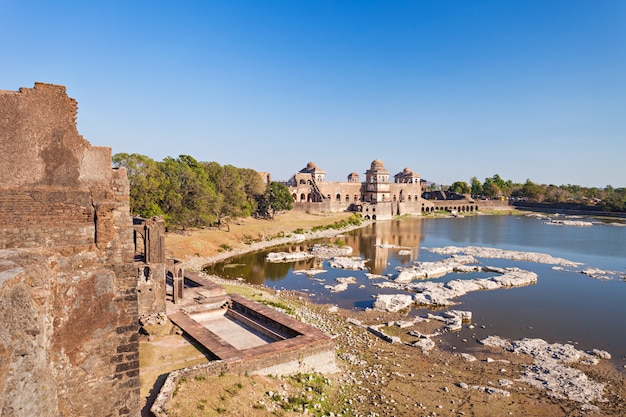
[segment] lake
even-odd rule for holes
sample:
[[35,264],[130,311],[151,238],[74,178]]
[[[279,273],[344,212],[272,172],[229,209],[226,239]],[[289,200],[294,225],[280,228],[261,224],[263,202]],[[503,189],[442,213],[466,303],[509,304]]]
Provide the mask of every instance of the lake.
[[[365,272],[394,277],[400,267],[407,267],[418,261],[433,261],[448,257],[433,253],[428,249],[449,246],[478,246],[547,254],[583,264],[579,267],[556,269],[551,265],[503,259],[476,258],[483,266],[516,267],[538,273],[538,283],[525,287],[473,292],[454,300],[459,303],[449,308],[472,311],[475,328],[464,326],[463,330],[444,336],[446,342],[459,349],[473,340],[495,335],[511,339],[519,339],[524,337],[541,338],[551,343],[574,343],[578,349],[589,350],[596,348],[612,353],[614,363],[622,369],[626,361],[626,281],[626,227],[590,218],[577,220],[591,221],[593,226],[570,226],[546,224],[546,219],[527,216],[500,216],[496,215],[458,218],[415,218],[378,222],[335,238],[278,247],[265,251],[243,255],[209,267],[206,272],[228,278],[242,278],[251,283],[262,284],[277,289],[299,290],[308,293],[312,302],[334,304],[347,309],[364,309],[372,306],[373,296],[382,293],[399,293],[403,291],[376,288],[373,284],[382,279],[369,279]],[[369,271],[355,271],[330,268],[327,261],[315,259],[286,263],[267,263],[263,260],[268,252],[307,250],[312,243],[343,242],[353,248],[353,255],[366,258]],[[357,282],[343,292],[333,293],[323,286],[335,284],[338,277],[355,277]],[[602,281],[580,273],[584,268],[595,268],[615,272]],[[463,274],[452,273],[432,281],[489,277],[489,272]],[[323,268],[326,272],[309,277],[300,271]],[[429,309],[414,308],[409,315],[424,315]]]

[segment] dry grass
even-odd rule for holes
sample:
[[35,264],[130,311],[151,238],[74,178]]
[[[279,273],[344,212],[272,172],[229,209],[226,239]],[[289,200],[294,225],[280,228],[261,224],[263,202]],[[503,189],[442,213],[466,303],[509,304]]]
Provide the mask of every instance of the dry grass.
[[282,233],[289,234],[298,229],[309,230],[314,226],[329,225],[341,220],[349,218],[352,213],[322,213],[314,214],[302,212],[291,211],[278,215],[274,220],[248,218],[229,221],[230,231],[226,231],[214,229],[197,229],[182,231],[171,231],[166,234],[166,245],[168,256],[183,260],[194,256],[207,257],[214,256],[226,250],[246,247],[246,241],[255,240],[260,241],[269,239]]
[[253,375],[238,376],[226,374],[209,378],[198,377],[192,380],[185,380],[178,383],[176,394],[171,402],[168,411],[172,417],[203,416],[285,416],[298,416],[304,413],[314,416],[329,415],[328,410],[334,410],[340,406],[336,403],[336,389],[331,381],[318,374],[311,374],[277,378],[269,376]]

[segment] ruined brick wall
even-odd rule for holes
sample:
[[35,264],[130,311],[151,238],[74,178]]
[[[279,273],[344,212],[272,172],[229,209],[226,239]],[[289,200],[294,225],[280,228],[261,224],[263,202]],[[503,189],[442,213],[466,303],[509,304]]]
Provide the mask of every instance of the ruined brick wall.
[[133,260],[132,220],[129,211],[129,185],[125,170],[111,169],[111,148],[91,146],[76,130],[76,102],[68,97],[63,86],[36,83],[34,88],[24,88],[17,91],[0,91],[0,416],[139,416],[139,366],[137,328],[137,270]]
[[162,314],[166,314],[166,273],[165,244],[165,226],[163,217],[157,216],[148,219],[144,219],[136,217],[133,219],[134,227],[134,237],[135,257],[138,278],[137,291],[140,318]]

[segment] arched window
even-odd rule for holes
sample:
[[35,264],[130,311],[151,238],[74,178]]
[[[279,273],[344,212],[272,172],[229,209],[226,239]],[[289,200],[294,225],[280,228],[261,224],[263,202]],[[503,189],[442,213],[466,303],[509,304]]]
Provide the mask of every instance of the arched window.
[[341,196],[342,195],[338,194],[336,196],[336,201],[340,202],[341,200]]
[[300,179],[300,184],[306,184],[306,181],[304,179]]
[[350,195],[346,194],[345,199],[346,202],[349,202],[349,196]]
[[305,201],[306,199],[306,197],[304,193],[302,193],[300,197],[300,201]]

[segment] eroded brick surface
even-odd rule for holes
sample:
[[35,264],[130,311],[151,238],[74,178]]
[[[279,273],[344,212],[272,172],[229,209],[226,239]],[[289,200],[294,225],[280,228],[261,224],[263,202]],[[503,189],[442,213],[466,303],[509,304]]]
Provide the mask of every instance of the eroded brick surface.
[[67,96],[64,86],[36,83],[34,88],[23,88],[18,91],[0,91],[0,416],[139,416],[137,268],[133,263],[134,254],[132,221],[129,211],[129,185],[125,170],[111,169],[111,148],[93,147],[76,130],[77,102]]

